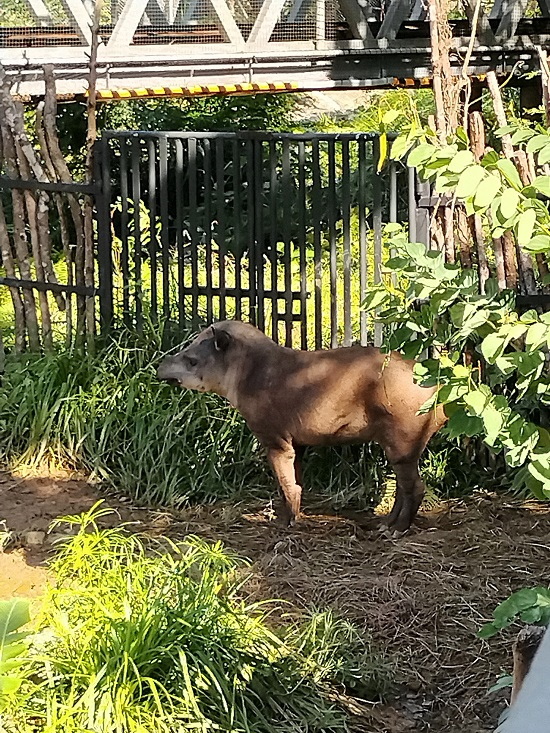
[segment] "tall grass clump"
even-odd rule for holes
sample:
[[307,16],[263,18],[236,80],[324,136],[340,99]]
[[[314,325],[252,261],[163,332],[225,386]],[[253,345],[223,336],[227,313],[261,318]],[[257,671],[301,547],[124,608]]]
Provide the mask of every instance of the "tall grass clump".
[[[330,615],[317,614],[307,625],[271,628],[266,603],[251,603],[243,598],[244,563],[225,551],[219,543],[210,545],[192,536],[184,544],[155,549],[120,528],[99,530],[96,521],[102,510],[95,507],[82,517],[66,518],[79,525],[76,536],[67,540],[51,564],[55,580],[45,599],[40,625],[39,642],[28,659],[35,675],[23,686],[24,704],[10,713],[21,731],[31,718],[43,733],[110,733],[208,731],[224,731],[228,733],[266,733],[292,731],[343,731],[346,727],[346,713],[334,700],[349,680],[361,677],[367,685],[375,660],[368,652],[368,639],[358,646],[359,635],[350,646],[349,624],[341,624]],[[357,660],[349,658],[359,652]]]
[[162,353],[157,343],[127,345],[121,340],[108,346],[96,356],[65,352],[36,357],[9,359],[0,394],[0,413],[1,457],[10,466],[50,463],[87,471],[144,503],[175,504],[199,500],[206,501],[231,495],[266,482],[267,472],[254,440],[241,419],[225,402],[213,396],[175,389],[158,381],[155,376],[155,366]]

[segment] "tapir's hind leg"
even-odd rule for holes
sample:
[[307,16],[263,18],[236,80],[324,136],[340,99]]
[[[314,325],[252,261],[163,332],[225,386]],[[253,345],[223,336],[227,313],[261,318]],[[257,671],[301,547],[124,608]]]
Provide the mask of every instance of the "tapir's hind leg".
[[396,493],[393,507],[390,513],[384,518],[383,523],[391,530],[398,532],[403,532],[409,529],[416,516],[425,492],[425,486],[419,472],[419,458],[425,445],[423,439],[420,445],[411,445],[412,441],[405,445],[405,440],[400,440],[398,447],[393,441],[382,446],[396,477]]
[[276,477],[284,498],[283,516],[281,518],[287,526],[293,524],[298,517],[300,512],[301,498],[302,489],[298,482],[297,474],[301,476],[301,466],[296,472],[296,460],[299,465],[299,458],[291,444],[284,443],[284,445],[267,449],[267,456]]
[[419,472],[418,461],[405,461],[401,462],[390,462],[395,473],[397,484],[394,505],[390,513],[386,519],[386,523],[389,529],[399,532],[403,532],[409,529],[416,516],[424,495],[425,487]]

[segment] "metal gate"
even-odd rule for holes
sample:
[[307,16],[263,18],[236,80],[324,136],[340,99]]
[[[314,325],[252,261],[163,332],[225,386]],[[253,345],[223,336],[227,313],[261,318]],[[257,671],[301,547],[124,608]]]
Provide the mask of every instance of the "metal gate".
[[180,332],[195,330],[212,321],[231,317],[252,321],[279,342],[307,349],[371,341],[370,324],[359,306],[369,285],[379,280],[384,246],[383,223],[410,221],[410,236],[415,232],[417,208],[414,172],[397,163],[388,164],[379,175],[380,138],[372,134],[337,134],[150,132],[105,132],[97,145],[104,195],[98,214],[98,256],[101,322],[104,330],[124,324],[141,330],[147,321],[172,325]]

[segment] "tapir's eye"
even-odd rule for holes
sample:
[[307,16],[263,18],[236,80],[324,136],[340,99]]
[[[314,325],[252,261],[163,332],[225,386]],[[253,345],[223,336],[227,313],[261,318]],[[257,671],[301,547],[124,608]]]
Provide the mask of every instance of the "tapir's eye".
[[187,356],[184,357],[190,367],[194,367],[198,364],[198,360],[195,358]]

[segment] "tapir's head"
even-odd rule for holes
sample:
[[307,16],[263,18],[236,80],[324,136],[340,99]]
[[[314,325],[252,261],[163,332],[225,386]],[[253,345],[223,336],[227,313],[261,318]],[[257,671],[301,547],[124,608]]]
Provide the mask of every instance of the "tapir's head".
[[249,345],[261,340],[268,340],[259,330],[252,326],[238,321],[223,321],[205,329],[187,346],[177,354],[165,357],[158,367],[157,377],[185,388],[205,392],[214,392],[223,396],[229,397],[234,388],[237,376]]

